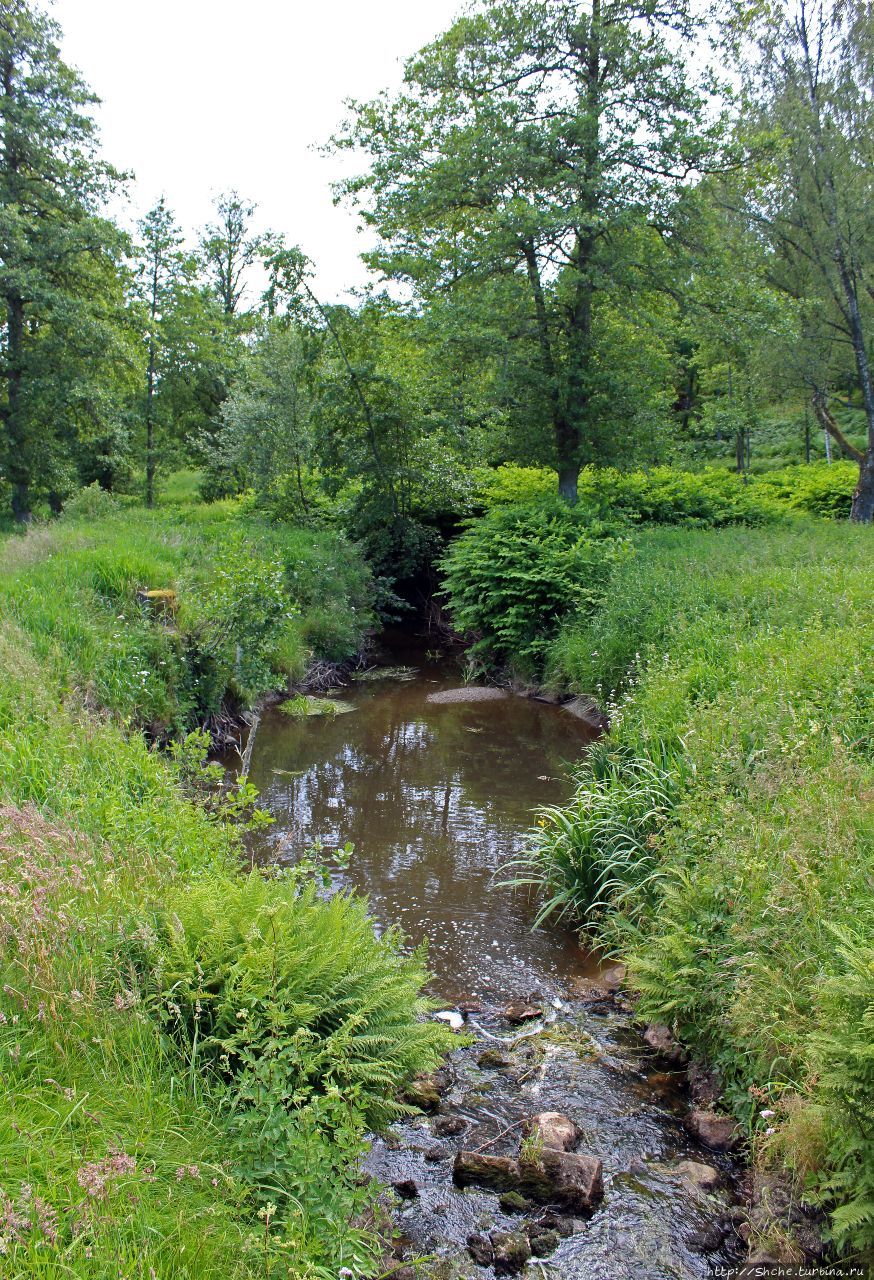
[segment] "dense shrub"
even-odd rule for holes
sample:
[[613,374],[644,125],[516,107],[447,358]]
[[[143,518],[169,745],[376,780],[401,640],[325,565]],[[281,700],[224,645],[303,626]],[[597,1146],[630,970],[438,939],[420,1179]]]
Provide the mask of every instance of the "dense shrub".
[[[49,676],[123,719],[161,734],[180,730],[218,710],[227,694],[247,705],[288,676],[300,677],[311,655],[339,660],[354,656],[373,621],[371,577],[359,554],[339,533],[325,530],[271,528],[241,514],[238,502],[208,506],[151,513],[133,509],[92,519],[65,518],[9,539],[0,552],[1,616],[15,621],[30,639]],[[171,591],[166,607],[143,605],[137,594],[141,588]]]
[[453,625],[472,637],[471,654],[485,662],[510,663],[525,673],[537,673],[551,641],[565,617],[587,615],[601,598],[614,565],[630,552],[627,543],[610,527],[592,518],[583,510],[558,502],[500,507],[473,523],[451,546],[441,565]]
[[830,518],[845,518],[849,516],[853,491],[858,480],[859,472],[857,463],[843,461],[830,464],[798,465],[764,473],[756,477],[756,485],[790,508]]
[[[839,461],[830,466],[823,463],[790,467],[743,477],[724,467],[692,472],[658,466],[648,471],[623,472],[610,468],[585,468],[579,479],[579,502],[605,519],[621,517],[632,522],[719,528],[731,524],[761,525],[785,518],[792,510],[836,518],[848,517],[852,492],[859,474],[856,464]],[[556,474],[546,469],[504,465],[492,471],[484,469],[477,473],[480,499],[486,508],[549,499],[556,491]]]

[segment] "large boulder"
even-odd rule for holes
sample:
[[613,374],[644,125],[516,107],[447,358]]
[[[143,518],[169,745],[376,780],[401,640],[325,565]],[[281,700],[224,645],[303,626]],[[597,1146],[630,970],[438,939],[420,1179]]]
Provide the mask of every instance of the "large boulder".
[[537,1161],[525,1161],[509,1157],[493,1156],[463,1150],[456,1155],[453,1168],[453,1177],[458,1186],[479,1185],[498,1191],[515,1191],[540,1203],[555,1204],[573,1213],[589,1212],[603,1197],[602,1163],[596,1158],[544,1147]]
[[548,1148],[564,1151],[571,1151],[581,1136],[580,1131],[575,1123],[562,1113],[549,1111],[536,1114],[525,1121],[523,1125],[523,1133],[535,1139],[542,1148]]

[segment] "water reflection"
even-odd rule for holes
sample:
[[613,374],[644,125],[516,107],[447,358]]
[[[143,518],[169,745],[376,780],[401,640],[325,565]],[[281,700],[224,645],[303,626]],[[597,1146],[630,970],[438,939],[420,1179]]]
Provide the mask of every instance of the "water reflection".
[[250,775],[278,821],[256,841],[257,859],[292,861],[317,840],[329,848],[352,840],[356,848],[346,881],[369,895],[373,913],[382,923],[398,923],[415,943],[427,937],[436,990],[446,999],[463,994],[500,996],[555,983],[576,967],[580,956],[574,938],[561,930],[530,932],[533,906],[522,896],[494,886],[493,873],[520,848],[535,805],[556,802],[568,793],[567,765],[584,751],[589,736],[581,723],[556,708],[520,698],[476,704],[428,704],[427,693],[459,684],[456,671],[418,658],[419,677],[407,683],[386,682],[356,686],[343,694],[355,711],[329,719],[292,720],[275,709],[263,719],[254,744]]

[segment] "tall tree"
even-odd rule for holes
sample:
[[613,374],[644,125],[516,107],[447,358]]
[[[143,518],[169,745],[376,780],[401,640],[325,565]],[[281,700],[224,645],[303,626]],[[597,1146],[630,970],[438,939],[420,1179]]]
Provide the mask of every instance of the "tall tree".
[[[852,0],[839,4],[826,0],[786,0],[778,6],[739,13],[730,32],[745,81],[746,128],[754,148],[761,150],[761,130],[776,151],[769,179],[751,189],[744,207],[751,224],[772,250],[769,279],[797,303],[801,317],[800,333],[807,346],[813,408],[821,424],[859,464],[860,473],[852,504],[852,519],[867,522],[874,520],[874,380],[870,355],[874,338],[874,18],[869,0]],[[867,421],[867,446],[860,450],[845,439],[829,407],[829,396],[847,366],[839,351],[851,351]]]
[[218,219],[206,227],[201,238],[201,254],[207,277],[221,302],[225,315],[230,318],[237,315],[244,297],[249,270],[258,259],[262,239],[251,231],[251,225],[256,206],[245,201],[234,190],[218,197],[215,203]]
[[[123,236],[97,213],[119,175],[97,157],[96,129],[91,113],[96,100],[76,73],[62,61],[58,47],[59,27],[25,0],[5,0],[0,9],[0,292],[4,310],[0,370],[4,391],[0,412],[4,428],[2,463],[11,488],[14,518],[26,522],[31,516],[32,492],[53,445],[42,412],[52,372],[45,364],[47,329],[57,341],[64,333],[74,336],[98,322],[102,302],[90,292],[95,280],[90,265],[100,259],[118,263],[124,251]],[[77,371],[83,381],[91,375],[85,365]]]
[[407,64],[404,92],[355,107],[353,119],[337,145],[365,150],[371,159],[368,173],[344,184],[341,190],[362,203],[366,220],[378,230],[382,243],[369,260],[389,276],[411,282],[424,293],[450,291],[460,281],[510,274],[524,290],[528,324],[536,353],[534,372],[551,420],[552,454],[562,495],[575,501],[579,466],[595,457],[603,395],[598,310],[604,300],[637,297],[639,232],[648,221],[664,228],[675,192],[712,154],[716,130],[705,123],[706,95],[689,77],[688,45],[697,32],[686,0],[520,0],[481,0],[477,6]]
[[139,224],[141,243],[137,290],[146,312],[145,342],[147,353],[145,381],[144,423],[145,427],[145,494],[147,507],[154,506],[156,462],[155,438],[156,418],[156,394],[164,343],[164,328],[182,285],[191,278],[191,264],[182,250],[183,235],[163,195]]

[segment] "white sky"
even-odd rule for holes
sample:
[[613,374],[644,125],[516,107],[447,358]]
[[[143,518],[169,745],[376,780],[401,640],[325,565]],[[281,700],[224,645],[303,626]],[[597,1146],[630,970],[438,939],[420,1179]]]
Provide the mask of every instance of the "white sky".
[[213,196],[233,188],[258,205],[258,226],[275,228],[303,247],[316,264],[316,287],[326,301],[337,300],[368,277],[358,257],[366,242],[351,210],[333,207],[330,185],[352,158],[326,157],[311,149],[327,140],[342,118],[345,98],[367,99],[401,82],[401,62],[449,24],[461,0],[236,0],[55,0],[50,10],[64,31],[63,52],[104,102],[98,113],[105,156],[114,164],[137,175],[131,189],[134,216],[140,216],[163,192],[189,235],[211,218]]

